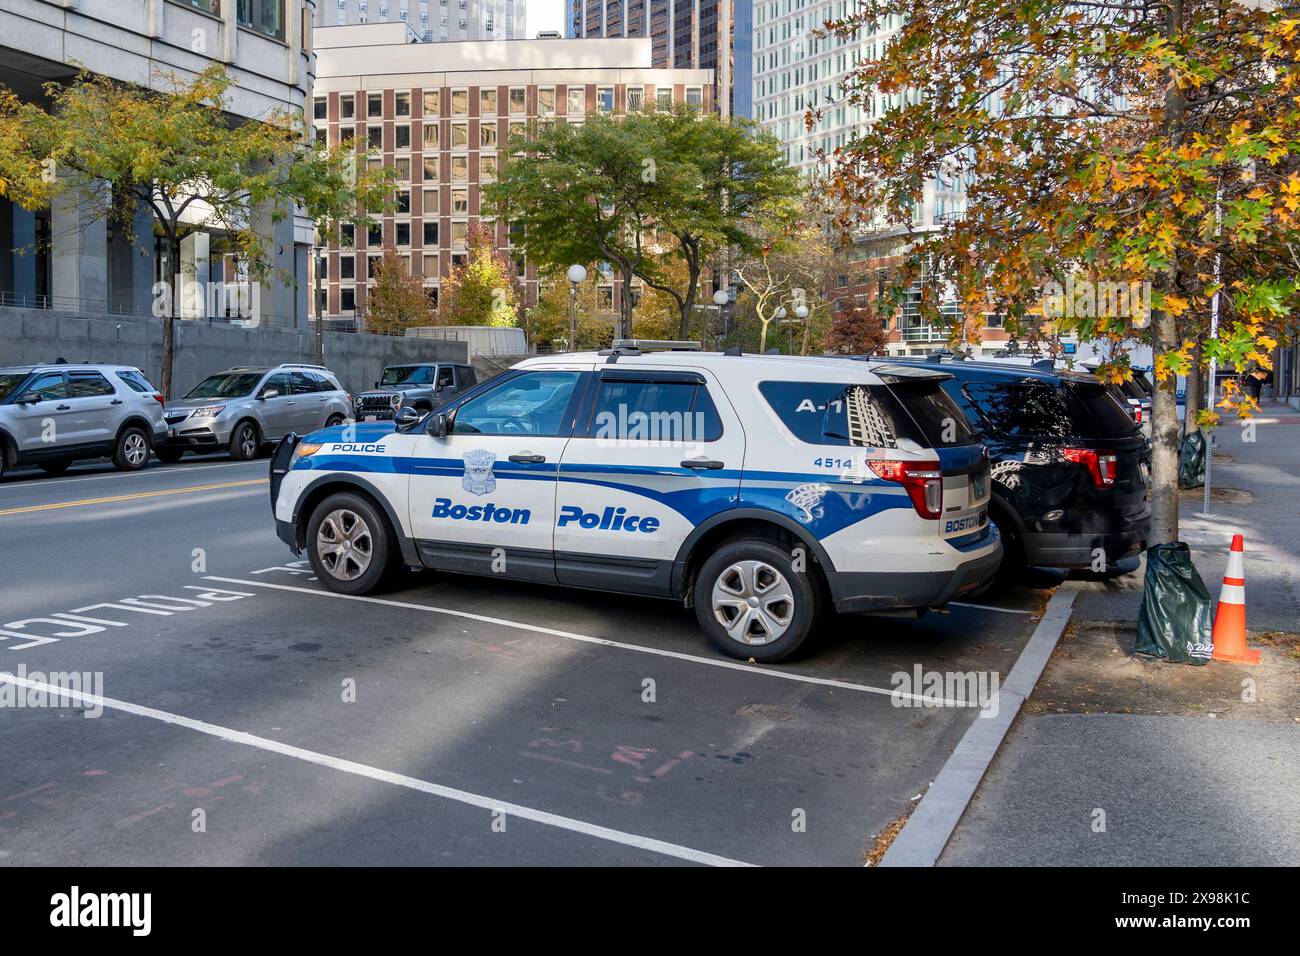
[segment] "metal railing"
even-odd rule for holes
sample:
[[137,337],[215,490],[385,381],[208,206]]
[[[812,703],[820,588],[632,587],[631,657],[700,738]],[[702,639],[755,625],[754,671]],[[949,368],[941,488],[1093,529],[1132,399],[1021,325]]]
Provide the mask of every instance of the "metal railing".
[[[131,318],[157,321],[161,318],[148,311],[114,305],[104,300],[6,290],[0,290],[0,308],[26,309],[86,318]],[[259,316],[244,317],[223,315],[201,316],[178,316],[178,321],[251,327],[290,329],[305,329],[313,327],[314,319],[306,316],[288,316],[264,313]]]

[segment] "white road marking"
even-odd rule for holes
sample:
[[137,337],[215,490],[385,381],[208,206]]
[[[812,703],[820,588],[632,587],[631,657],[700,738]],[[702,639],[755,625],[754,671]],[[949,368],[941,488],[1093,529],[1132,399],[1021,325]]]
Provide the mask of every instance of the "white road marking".
[[260,465],[265,469],[268,463],[263,460],[242,462],[225,462],[203,465],[173,467],[169,465],[141,469],[137,471],[116,472],[78,477],[44,478],[38,473],[26,478],[19,476],[10,481],[0,484],[0,490],[7,488],[37,487],[41,488],[82,481],[101,480],[147,475],[172,474],[183,475],[193,471],[234,467],[245,465]]
[[58,693],[77,701],[103,707],[181,727],[234,743],[252,747],[343,772],[402,787],[487,810],[578,833],[598,839],[699,864],[714,866],[753,866],[744,862],[679,845],[601,826],[431,782],[306,749],[161,710],[63,688],[0,671],[0,681],[48,693]]
[[326,590],[208,575],[206,580],[301,593],[445,615],[582,642],[738,671],[749,674],[918,701],[933,706],[938,703],[956,707],[972,706],[962,702],[889,689],[772,669],[737,661],[708,658],[665,649],[635,645],[548,627],[487,616],[453,609],[373,597],[341,594]]
[[1038,615],[1039,611],[1009,608],[1005,608],[980,604],[975,604],[960,602],[949,602],[950,606],[992,611],[1003,613],[1018,614],[1033,616]]

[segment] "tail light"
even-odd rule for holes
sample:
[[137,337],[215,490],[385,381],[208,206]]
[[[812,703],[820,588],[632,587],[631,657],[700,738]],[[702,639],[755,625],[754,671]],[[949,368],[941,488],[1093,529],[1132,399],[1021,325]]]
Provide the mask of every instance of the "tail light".
[[939,519],[942,509],[942,474],[939,461],[867,460],[869,465],[880,479],[902,484],[906,489],[915,509],[920,516],[927,519]]
[[1141,425],[1143,420],[1143,414],[1141,406],[1134,406],[1134,418],[1135,424]]
[[1114,485],[1117,474],[1117,456],[1113,454],[1101,453],[1091,449],[1073,448],[1063,448],[1062,453],[1063,457],[1068,461],[1086,466],[1096,487],[1109,487]]
[[164,396],[160,393],[155,392],[152,397],[156,402],[165,408],[165,404],[166,404]]

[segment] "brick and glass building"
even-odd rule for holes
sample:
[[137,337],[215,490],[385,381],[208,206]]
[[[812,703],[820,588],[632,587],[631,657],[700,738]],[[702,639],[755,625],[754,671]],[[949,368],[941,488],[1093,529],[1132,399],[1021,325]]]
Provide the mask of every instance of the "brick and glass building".
[[[344,227],[323,256],[322,313],[335,319],[364,316],[368,287],[386,245],[393,246],[436,304],[440,283],[466,256],[466,240],[474,226],[492,231],[498,248],[514,264],[527,306],[537,303],[537,267],[523,258],[510,225],[487,216],[480,188],[495,178],[508,137],[534,123],[580,123],[597,112],[666,109],[682,103],[711,110],[713,74],[707,70],[653,68],[650,39],[532,40],[430,44],[404,42],[399,24],[318,29],[314,112],[317,135],[333,143],[352,141],[369,162],[396,167],[399,181],[397,210],[375,216],[368,227]],[[612,314],[618,310],[622,289],[612,276],[597,285]],[[392,45],[376,42],[384,30],[396,30]]]
[[516,39],[526,37],[526,0],[318,0],[316,23],[321,27],[379,23],[405,23],[422,42],[470,40]]

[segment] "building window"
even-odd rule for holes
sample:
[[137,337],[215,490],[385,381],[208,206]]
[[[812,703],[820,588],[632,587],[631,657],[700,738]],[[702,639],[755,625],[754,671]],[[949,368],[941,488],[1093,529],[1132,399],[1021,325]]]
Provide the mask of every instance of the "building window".
[[468,124],[464,122],[455,122],[451,124],[451,148],[468,148],[469,144]]
[[638,111],[642,110],[644,103],[644,88],[640,86],[630,86],[626,87],[627,111]]
[[382,223],[373,221],[367,225],[367,243],[368,247],[381,247],[383,242]]
[[451,180],[454,182],[464,182],[468,181],[468,156],[460,155],[453,155],[451,158]]
[[400,222],[395,224],[396,245],[400,247],[406,247],[410,245],[410,224],[406,222]]
[[498,109],[497,90],[493,88],[491,89],[482,89],[480,92],[480,115],[495,115]]
[[686,87],[686,105],[693,107],[699,107],[703,105],[703,92],[701,87]]
[[367,144],[370,149],[382,149],[383,143],[383,127],[375,125],[367,127]]
[[439,245],[439,224],[435,221],[427,221],[423,223],[423,245],[426,247],[435,247]]
[[548,88],[542,89],[538,88],[538,114],[544,116],[551,116],[555,115],[556,109],[556,92],[554,88]]
[[284,40],[284,0],[237,0],[237,21],[238,25],[280,40]]
[[340,226],[339,243],[342,248],[353,248],[355,245],[355,225],[351,223],[345,223]]
[[409,149],[411,144],[410,127],[406,125],[395,126],[395,149]]
[[425,217],[436,216],[439,211],[440,201],[439,190],[437,187],[423,190],[423,195],[422,212]]
[[411,206],[409,189],[399,190],[396,195],[397,214],[409,214]]
[[464,221],[453,221],[451,224],[451,239],[452,249],[463,250],[466,246],[468,231],[468,223]]
[[340,311],[347,312],[351,312],[355,311],[355,289],[351,288],[345,288],[340,290]]
[[615,103],[614,90],[612,87],[599,87],[597,90],[596,103],[598,109],[607,112],[613,112]]
[[660,87],[656,89],[656,111],[671,112],[673,108],[672,93],[671,87]]
[[348,254],[340,256],[339,263],[339,279],[355,279],[355,256]]
[[327,97],[314,97],[314,118],[320,120],[327,118]]
[[452,115],[457,116],[461,116],[468,115],[468,111],[469,95],[468,90],[454,90],[451,94],[451,99]]
[[497,146],[497,127],[495,123],[488,122],[480,124],[480,146],[484,148],[493,149]]
[[468,215],[469,209],[468,190],[464,189],[453,189],[451,193],[452,215]]
[[355,117],[355,103],[354,96],[350,94],[340,95],[340,119],[351,119]]
[[367,278],[372,279],[376,278],[382,259],[382,255],[372,255],[368,257],[367,268]]
[[410,181],[411,175],[411,162],[408,157],[396,158],[394,164],[397,171],[397,176],[399,180],[406,181]]
[[436,115],[439,113],[439,90],[427,90],[423,92],[423,112],[425,116]]
[[566,91],[567,101],[567,113],[571,115],[584,113],[586,104],[586,94],[585,87],[579,86],[569,86]]
[[383,97],[381,93],[372,93],[367,95],[367,116],[372,118],[377,117],[382,117],[383,113]]
[[480,182],[494,181],[497,173],[497,157],[484,155],[480,157],[480,173],[479,178]]
[[[439,273],[439,257],[436,253],[423,256],[423,275],[426,277],[437,277]],[[433,304],[436,306],[436,297]],[[436,293],[436,288],[432,292]]]
[[410,92],[399,92],[395,94],[395,116],[409,116],[411,108]]
[[426,150],[431,149],[437,149],[440,141],[439,128],[439,123],[425,123],[423,126],[423,143]]
[[427,182],[436,182],[439,178],[439,162],[437,156],[428,156],[426,155],[423,160],[423,180]]
[[509,111],[511,115],[520,115],[526,113],[526,90],[523,88],[511,88],[509,92]]

